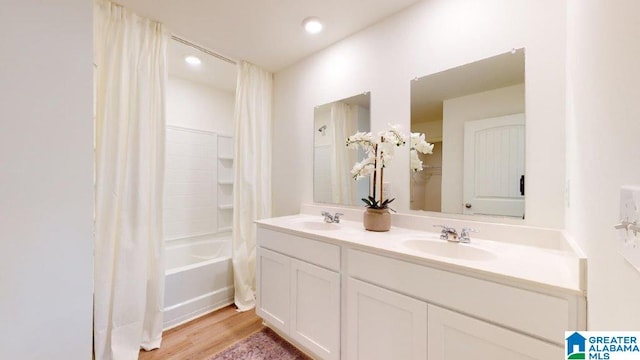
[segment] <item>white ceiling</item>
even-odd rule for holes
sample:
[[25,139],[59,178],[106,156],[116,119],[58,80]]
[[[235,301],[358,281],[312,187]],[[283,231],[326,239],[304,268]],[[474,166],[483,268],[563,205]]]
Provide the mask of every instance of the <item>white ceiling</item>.
[[[413,0],[232,0],[114,0],[143,16],[149,17],[164,23],[173,34],[228,57],[248,61],[273,72],[281,70],[314,53],[419,1]],[[324,23],[326,28],[320,34],[312,35],[305,32],[301,24],[304,18],[317,15]]]
[[[168,46],[167,51],[168,71],[170,76],[176,76],[188,80],[204,84],[214,88],[229,92],[235,93],[236,85],[236,68],[234,64],[221,60],[203,52],[174,40],[170,40]],[[202,64],[195,66],[187,64],[184,59],[186,56],[195,56],[202,60]]]
[[518,84],[525,82],[525,60],[524,49],[518,49],[518,51],[506,53],[426,76],[411,82],[411,114],[412,122],[435,121],[442,120],[443,100],[450,99],[472,94]]

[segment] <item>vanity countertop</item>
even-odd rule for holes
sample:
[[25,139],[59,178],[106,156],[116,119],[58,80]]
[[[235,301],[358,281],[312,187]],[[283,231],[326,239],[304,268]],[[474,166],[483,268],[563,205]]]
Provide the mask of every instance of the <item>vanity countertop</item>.
[[[472,240],[469,244],[451,243],[439,239],[439,233],[393,226],[389,232],[371,232],[364,229],[361,221],[343,220],[338,224],[325,224],[321,216],[304,214],[299,214],[256,221],[258,226],[318,240],[394,257],[449,271],[521,287],[581,295],[585,295],[584,282],[586,259],[568,246],[532,246],[519,243],[484,239],[478,234],[472,234]],[[412,242],[419,245],[423,240],[434,246],[434,253],[429,246],[420,250],[407,245]],[[437,255],[441,252],[446,255]]]

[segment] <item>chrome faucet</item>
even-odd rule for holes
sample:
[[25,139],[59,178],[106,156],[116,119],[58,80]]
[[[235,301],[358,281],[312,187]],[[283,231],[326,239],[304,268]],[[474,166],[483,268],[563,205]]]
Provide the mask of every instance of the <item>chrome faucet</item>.
[[438,227],[442,228],[440,239],[443,240],[453,242],[459,242],[458,238],[458,234],[455,228],[444,225],[434,225],[434,227]]
[[623,229],[629,231],[629,230],[634,232],[634,235],[637,235],[638,232],[640,232],[640,225],[638,225],[636,221],[630,222],[626,220],[622,220],[619,224],[614,225],[615,230],[616,229]]
[[470,233],[476,233],[479,231],[473,228],[463,227],[461,233],[460,237],[459,242],[464,243],[470,243],[471,239],[470,237]]
[[345,214],[341,213],[336,213],[333,215],[331,215],[331,213],[324,211],[320,213],[322,214],[320,215],[324,216],[324,222],[329,223],[340,223],[340,216],[342,216]]
[[336,223],[340,223],[340,217],[344,215],[345,214],[341,213],[336,212],[334,215],[334,222]]
[[438,227],[442,228],[442,233],[441,231],[440,239],[445,240],[450,242],[463,243],[470,243],[471,239],[469,234],[472,233],[479,232],[475,229],[467,227],[463,227],[460,234],[458,234],[455,228],[444,225],[434,225],[434,227]]

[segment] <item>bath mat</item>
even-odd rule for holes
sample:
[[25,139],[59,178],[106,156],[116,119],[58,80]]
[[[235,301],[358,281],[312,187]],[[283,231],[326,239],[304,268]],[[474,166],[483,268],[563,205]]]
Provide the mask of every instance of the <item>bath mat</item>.
[[258,332],[224,350],[213,357],[209,360],[312,360],[296,348],[281,338],[268,327]]

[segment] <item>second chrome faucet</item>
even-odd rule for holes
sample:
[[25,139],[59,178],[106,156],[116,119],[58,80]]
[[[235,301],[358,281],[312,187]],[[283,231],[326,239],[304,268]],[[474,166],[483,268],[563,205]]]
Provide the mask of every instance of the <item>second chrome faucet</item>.
[[344,214],[338,212],[333,215],[331,215],[331,213],[324,211],[320,213],[322,214],[320,215],[324,216],[324,222],[329,223],[340,223],[340,216],[343,216]]
[[460,235],[455,228],[449,226],[443,225],[433,225],[436,227],[442,228],[440,239],[445,240],[450,242],[463,243],[468,243],[471,241],[470,234],[478,231],[472,228],[466,227],[462,227]]

